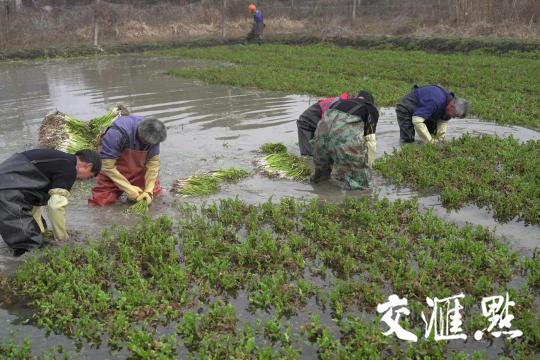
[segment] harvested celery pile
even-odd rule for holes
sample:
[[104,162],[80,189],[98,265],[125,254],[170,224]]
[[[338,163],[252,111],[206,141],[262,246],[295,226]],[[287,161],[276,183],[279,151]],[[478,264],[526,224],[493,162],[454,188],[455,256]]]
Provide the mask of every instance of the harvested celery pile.
[[187,178],[177,180],[173,187],[172,191],[185,196],[204,196],[212,194],[219,190],[219,184],[223,182],[232,183],[236,182],[248,176],[248,172],[242,169],[232,168],[227,168],[203,174],[191,176]]
[[286,147],[280,143],[265,143],[260,147],[260,151],[266,155],[257,161],[258,167],[262,172],[264,174],[274,177],[280,177],[298,181],[306,180],[310,174],[310,167],[306,160],[300,157],[287,153]]
[[41,124],[39,131],[39,141],[40,147],[61,150],[70,153],[74,153],[82,149],[93,149],[97,148],[101,134],[115,119],[121,115],[128,115],[129,111],[123,105],[118,105],[105,115],[94,118],[88,121],[82,121],[58,111],[52,114],[47,115]]

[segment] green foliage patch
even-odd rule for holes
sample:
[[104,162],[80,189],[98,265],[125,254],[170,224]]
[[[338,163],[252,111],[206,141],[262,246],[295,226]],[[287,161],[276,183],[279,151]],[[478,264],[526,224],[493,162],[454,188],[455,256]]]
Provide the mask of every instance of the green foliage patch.
[[421,146],[407,145],[376,161],[375,168],[392,181],[400,185],[408,186],[421,191],[435,190],[440,193],[443,206],[452,209],[457,209],[469,203],[492,209],[496,220],[507,221],[517,218],[527,223],[540,224],[540,160],[540,141],[531,141],[521,144],[512,137],[502,138],[489,136],[475,137],[467,135],[443,144]]
[[[112,349],[127,349],[134,358],[175,358],[177,349],[182,347],[196,358],[300,358],[303,349],[311,348],[322,358],[379,358],[380,354],[394,358],[440,358],[445,352],[446,343],[420,338],[417,344],[408,344],[392,336],[384,337],[376,307],[394,293],[408,299],[411,314],[402,325],[419,335],[425,330],[419,314],[426,309],[425,296],[441,298],[462,292],[466,294],[463,304],[464,328],[470,336],[485,323],[473,320],[480,298],[506,292],[506,284],[522,272],[528,279],[519,290],[508,290],[516,306],[511,309],[514,327],[523,331],[524,336],[504,345],[505,356],[527,358],[540,351],[538,338],[540,326],[534,310],[534,292],[538,290],[538,261],[524,262],[483,228],[468,226],[459,228],[432,215],[420,213],[414,201],[347,199],[342,205],[315,200],[307,202],[286,198],[277,203],[267,202],[257,207],[232,198],[201,207],[182,204],[177,221],[170,218],[146,219],[130,229],[117,228],[88,245],[46,250],[22,263],[13,278],[1,281],[2,291],[15,299],[27,299],[34,312],[34,322],[47,329],[98,345],[105,340]],[[336,322],[321,322],[327,308]],[[257,321],[250,321],[240,314],[247,312],[257,314]],[[297,314],[295,322],[287,319]]]
[[471,105],[472,114],[484,119],[504,124],[516,124],[540,128],[540,109],[537,105],[540,94],[540,64],[537,53],[514,53],[499,55],[482,53],[460,54],[435,54],[418,51],[388,50],[365,50],[339,47],[327,44],[304,46],[276,45],[252,46],[220,46],[205,48],[181,48],[162,51],[161,54],[200,59],[213,60],[234,64],[234,66],[223,66],[200,69],[194,68],[170,69],[169,75],[200,79],[206,82],[322,96],[334,96],[348,90],[354,93],[362,89],[369,89],[374,95],[379,106],[393,106],[409,91],[413,84],[440,84],[468,100]]

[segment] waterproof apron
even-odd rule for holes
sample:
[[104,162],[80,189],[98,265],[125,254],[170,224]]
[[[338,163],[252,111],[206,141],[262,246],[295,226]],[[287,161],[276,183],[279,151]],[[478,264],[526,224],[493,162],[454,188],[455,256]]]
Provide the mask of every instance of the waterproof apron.
[[11,249],[22,249],[29,250],[43,246],[43,238],[41,231],[32,214],[32,207],[46,205],[50,197],[46,190],[50,185],[50,181],[34,164],[42,162],[55,161],[59,159],[31,161],[21,154],[15,154],[0,165],[0,234]]
[[[145,166],[148,154],[148,150],[134,150],[128,148],[121,153],[115,164],[118,170],[131,184],[144,190],[145,186],[145,174],[146,170]],[[88,200],[89,206],[101,206],[110,205],[116,203],[123,192],[111,179],[102,172],[96,178],[96,185],[92,190],[92,197]],[[153,197],[157,196],[161,194],[162,190],[158,179],[155,184],[153,191]],[[122,129],[115,127],[125,135],[127,135]],[[104,135],[102,133],[101,139]]]

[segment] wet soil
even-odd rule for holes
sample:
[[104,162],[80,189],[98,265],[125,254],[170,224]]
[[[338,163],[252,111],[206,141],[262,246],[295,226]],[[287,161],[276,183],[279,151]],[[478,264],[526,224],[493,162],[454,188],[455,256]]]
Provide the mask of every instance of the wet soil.
[[[176,205],[185,202],[200,204],[222,198],[237,197],[250,203],[259,203],[288,196],[303,198],[318,197],[331,201],[341,201],[347,196],[364,196],[372,192],[391,199],[416,197],[420,195],[408,189],[397,189],[375,174],[373,190],[361,192],[344,191],[329,182],[315,186],[305,183],[269,178],[257,173],[253,160],[257,157],[260,145],[267,142],[283,142],[291,153],[298,154],[296,120],[301,112],[317,99],[306,96],[202,84],[197,81],[169,77],[163,74],[169,69],[194,64],[190,61],[168,58],[143,57],[139,54],[72,60],[53,60],[38,62],[0,63],[0,106],[3,110],[0,114],[0,162],[15,152],[27,150],[38,146],[38,130],[45,116],[58,110],[83,121],[103,114],[118,103],[124,104],[135,114],[146,116],[152,115],[164,121],[168,128],[168,138],[161,148],[162,165],[161,178],[163,185],[168,191],[177,179],[226,167],[239,167],[251,172],[249,177],[235,184],[223,184],[219,193],[206,198],[182,198],[167,191],[164,197],[155,200],[151,209],[153,215],[165,214],[174,215]],[[446,212],[436,195],[420,196],[420,207],[433,209],[436,214],[456,224],[472,223],[490,227],[516,250],[527,256],[531,255],[540,238],[540,228],[516,222],[500,224],[493,221],[489,212],[470,205],[458,211]],[[138,217],[124,213],[129,204],[124,202],[105,208],[87,208],[87,201],[92,181],[76,184],[68,211],[68,227],[78,235],[70,239],[70,244],[82,243],[97,235],[111,224],[133,224]],[[24,322],[30,315],[27,309],[12,305],[0,310],[0,320],[6,324],[0,331],[0,338],[6,338],[13,331],[17,340],[29,336],[34,349],[46,349],[61,343],[68,351],[75,348],[65,337],[58,335],[46,337],[43,331]],[[465,133],[513,136],[520,140],[540,139],[540,133],[517,126],[507,127],[472,119],[452,120],[448,133],[448,137],[458,137]],[[377,134],[377,157],[400,145],[398,127],[393,109],[382,109]],[[13,272],[22,259],[12,257],[4,243],[0,241],[0,271]],[[79,358],[112,358],[104,346],[98,350],[84,346]],[[240,295],[236,302],[245,303]],[[198,61],[197,66],[206,66]]]

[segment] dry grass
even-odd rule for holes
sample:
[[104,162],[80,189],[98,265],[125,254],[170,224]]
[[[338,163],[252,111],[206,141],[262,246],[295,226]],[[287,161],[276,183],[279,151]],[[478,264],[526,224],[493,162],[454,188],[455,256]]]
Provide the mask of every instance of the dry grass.
[[[335,7],[336,0],[320,0],[315,7],[302,6],[302,0],[296,0],[297,7],[292,10],[284,4],[262,7],[266,20],[266,32],[267,36],[283,34],[314,35],[322,38],[352,38],[364,35],[398,35],[472,37],[498,37],[528,39],[540,39],[540,26],[537,21],[540,11],[533,0],[485,0],[481,1],[461,0],[444,1],[445,7],[437,8],[427,7],[421,12],[416,11],[419,5],[406,0],[385,2],[386,5],[372,5],[357,10],[357,17],[353,20],[346,6]],[[209,2],[181,6],[162,2],[152,6],[138,7],[131,5],[102,2],[96,12],[99,19],[100,39],[101,44],[192,40],[197,38],[220,37],[222,33],[222,14],[225,13],[225,35],[229,38],[242,37],[249,31],[252,19],[245,10],[245,1],[230,0],[224,13],[220,7],[211,6]],[[0,8],[0,48],[38,48],[60,46],[92,45],[94,29],[94,7],[86,5],[70,7],[24,8],[21,12],[7,14]]]

